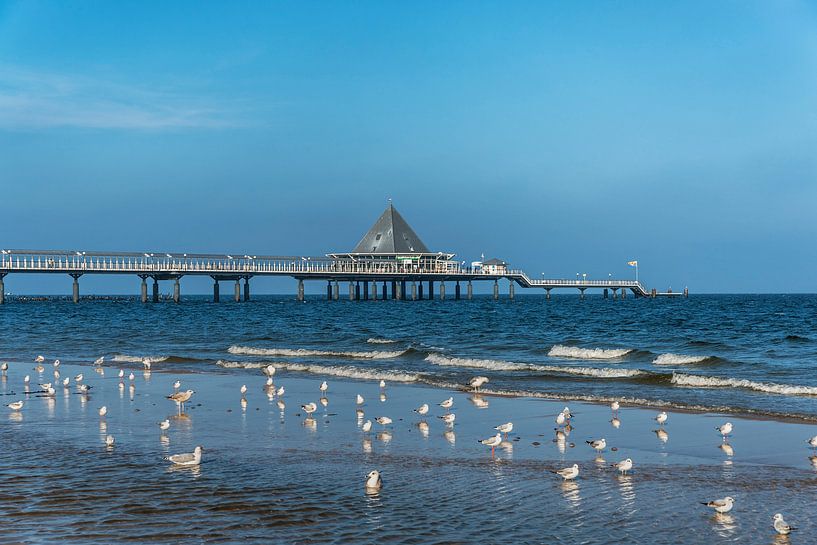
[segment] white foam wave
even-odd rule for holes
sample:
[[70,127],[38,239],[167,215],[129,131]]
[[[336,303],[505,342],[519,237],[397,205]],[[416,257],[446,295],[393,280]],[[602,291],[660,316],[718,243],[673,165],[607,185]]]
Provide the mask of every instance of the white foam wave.
[[260,348],[234,345],[228,348],[229,353],[241,355],[266,356],[291,357],[327,357],[361,359],[389,359],[398,357],[406,353],[408,350],[390,351],[329,351],[309,349],[265,348]]
[[671,381],[673,385],[688,387],[717,388],[739,388],[748,389],[761,392],[785,395],[817,396],[817,387],[757,382],[744,379],[725,378],[709,376],[693,375],[681,373],[673,373]]
[[554,345],[548,353],[548,356],[555,357],[563,357],[581,359],[613,359],[622,357],[631,352],[633,349],[615,349],[593,348],[584,348],[561,345]]
[[686,365],[700,363],[710,358],[707,356],[701,356],[667,353],[660,355],[654,359],[652,363],[656,365]]
[[563,366],[542,365],[510,362],[499,360],[450,357],[437,354],[429,354],[424,360],[436,365],[485,369],[500,371],[530,371],[546,373],[558,373],[601,378],[626,378],[644,374],[642,370],[632,369],[621,369]]
[[121,354],[117,354],[112,357],[112,361],[118,362],[129,363],[142,363],[146,361],[150,362],[151,364],[165,361],[170,357],[166,356],[136,356]]
[[366,342],[370,344],[390,344],[398,342],[398,341],[390,339],[384,338],[376,338],[372,337],[374,338],[368,338]]
[[[278,362],[274,362],[275,367],[279,369],[285,369],[289,371],[366,380],[384,380],[394,382],[416,382],[420,380],[419,375],[396,370],[363,369],[351,366],[329,366]],[[219,360],[216,365],[226,368],[245,368],[256,369],[268,366],[269,362],[242,362]]]

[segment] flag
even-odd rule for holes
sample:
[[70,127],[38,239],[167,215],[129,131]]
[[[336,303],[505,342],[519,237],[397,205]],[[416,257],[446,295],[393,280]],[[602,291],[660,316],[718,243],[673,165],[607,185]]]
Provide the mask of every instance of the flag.
[[632,261],[630,261],[627,263],[629,266],[636,267],[638,266],[638,261],[636,260]]

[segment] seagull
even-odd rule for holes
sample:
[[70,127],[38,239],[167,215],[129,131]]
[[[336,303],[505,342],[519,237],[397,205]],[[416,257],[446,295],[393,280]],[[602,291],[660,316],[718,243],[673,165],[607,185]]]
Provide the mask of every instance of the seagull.
[[456,418],[456,414],[452,413],[448,413],[448,414],[438,417],[441,419],[449,426],[453,426],[454,422]]
[[70,379],[69,377],[65,377],[62,382],[63,387],[67,388],[68,387],[70,383]]
[[621,461],[613,465],[617,470],[623,474],[627,474],[627,471],[631,470],[633,466],[633,461],[629,458]]
[[55,379],[58,379],[60,376],[60,371],[55,369],[53,373]]
[[49,386],[49,388],[47,388],[46,394],[49,396],[53,397],[54,396],[56,392],[54,388]]
[[275,394],[279,397],[283,396],[285,392],[285,389],[283,386],[279,387]]
[[55,361],[53,363],[53,367],[58,367],[61,363],[59,359],[55,359]]
[[357,409],[356,410],[356,414],[357,420],[362,420],[365,414],[363,410],[359,408]]
[[714,509],[718,513],[723,514],[727,513],[732,510],[733,506],[735,500],[731,497],[728,496],[722,499],[718,499],[708,502],[701,502],[702,504]]
[[247,386],[246,385],[242,385],[240,389],[240,394],[241,392],[242,397],[246,394],[247,390]]
[[34,369],[39,373],[43,373],[44,369],[44,367],[43,366],[38,364]]
[[513,423],[511,422],[507,422],[509,423],[502,424],[498,426],[494,427],[494,429],[504,434],[506,439],[507,439],[507,435],[513,430]]
[[317,405],[313,402],[312,402],[302,405],[301,404],[301,408],[306,414],[307,412],[307,417],[310,417],[312,413],[314,413],[317,409]]
[[416,409],[414,409],[414,412],[418,413],[421,417],[422,416],[426,415],[429,411],[429,406],[428,404],[424,404],[422,405]]
[[80,373],[74,377],[74,381],[78,383],[80,383],[82,382],[84,377],[82,373]]
[[165,431],[169,429],[170,427],[170,419],[166,419],[158,423],[159,426],[161,431]]
[[657,422],[659,426],[663,426],[666,422],[668,420],[668,416],[666,412],[662,411],[655,417],[655,421]]
[[20,411],[24,405],[24,401],[23,400],[19,400],[7,404],[6,406],[10,409],[14,411]]
[[102,365],[104,362],[104,356],[100,356],[102,357],[97,358],[94,362],[95,365]]
[[265,385],[266,388],[270,388],[275,385],[274,384],[272,377],[268,377],[266,380]]
[[563,416],[564,415],[568,422],[572,417],[571,411],[570,411],[569,407],[565,406],[562,412]]
[[[173,385],[173,387],[174,391],[178,391],[181,385],[181,382],[178,380],[176,380]],[[121,375],[120,376],[121,378]]]
[[135,375],[132,371],[127,378],[132,382],[135,380]]
[[613,401],[610,406],[613,413],[617,413],[619,411],[620,407],[620,403],[617,399],[616,401]]
[[382,480],[379,471],[373,469],[367,476],[365,483],[365,487],[367,491],[378,491],[382,486]]
[[392,419],[388,417],[382,416],[384,417],[379,417],[375,418],[375,421],[382,426],[386,426],[392,424]]
[[142,362],[146,370],[150,370],[151,368],[151,362],[149,358],[145,357],[142,360]]
[[35,359],[35,363],[40,363],[45,361],[45,360],[44,356],[40,355],[38,355]]
[[262,372],[271,378],[275,373],[276,372],[276,368],[272,365],[271,364],[266,366],[266,367],[262,369]]
[[5,363],[0,364],[0,372],[1,370],[4,374],[8,369],[8,363],[7,363],[3,362]]
[[563,412],[559,412],[555,420],[556,424],[559,426],[563,426],[565,424],[566,420],[565,414]]
[[817,435],[807,441],[807,442],[811,448],[817,448]]
[[188,401],[195,392],[192,390],[187,390],[184,392],[176,392],[168,396],[167,395],[167,399],[174,400],[179,408],[180,415],[184,407],[184,403]]
[[492,459],[494,456],[495,447],[502,443],[500,432],[495,435],[489,438],[478,441],[483,445],[491,447]]
[[602,438],[603,439],[596,440],[586,441],[586,443],[599,452],[603,451],[606,447],[607,446],[606,441],[606,439]]
[[773,516],[773,524],[774,528],[779,534],[783,535],[787,535],[798,528],[793,527],[786,523],[784,519],[782,514],[778,513]]
[[386,381],[381,379],[379,385],[380,389],[385,389],[386,385]]
[[105,417],[107,413],[107,408],[106,406],[102,406],[98,411],[99,416],[101,417]]
[[29,375],[25,375],[24,380],[24,384],[27,385],[30,383],[30,377]]
[[107,435],[105,439],[105,443],[108,448],[110,448],[114,446],[115,440],[114,436],[110,435]]
[[320,386],[319,389],[322,395],[326,393],[328,389],[328,385],[326,381],[323,381]]
[[203,447],[197,445],[192,453],[185,453],[173,455],[166,458],[165,459],[179,466],[198,466],[201,462]]
[[478,390],[485,384],[489,382],[488,377],[482,376],[477,376],[472,378],[469,382],[469,386],[476,391],[480,391]]
[[359,405],[363,405],[364,403],[364,398],[359,394],[357,394],[356,400],[356,404]]
[[365,433],[369,433],[372,427],[372,423],[371,420],[366,420],[366,421],[362,426],[362,431]]
[[124,370],[120,369],[118,373],[118,376],[121,380],[124,376]]
[[79,391],[83,393],[85,393],[88,391],[89,387],[88,385],[84,384],[80,384],[78,387]]
[[41,383],[43,384],[39,384],[39,385],[42,389],[47,391],[48,390],[52,388],[52,384],[50,383]]
[[553,472],[559,475],[565,480],[573,480],[578,476],[579,472],[579,468],[578,464],[574,464],[570,467],[564,468]]
[[722,436],[724,440],[730,435],[733,429],[733,426],[731,422],[727,422],[720,426],[715,428]]
[[453,406],[453,397],[449,397],[449,398],[440,403],[438,405],[447,411]]

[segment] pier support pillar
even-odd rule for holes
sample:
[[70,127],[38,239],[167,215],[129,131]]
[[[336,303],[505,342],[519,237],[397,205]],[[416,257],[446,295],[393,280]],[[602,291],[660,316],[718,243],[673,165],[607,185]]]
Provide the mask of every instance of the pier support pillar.
[[412,301],[417,300],[417,286],[416,281],[412,281],[411,288],[411,299]]
[[430,280],[428,283],[428,299],[433,301],[434,297],[434,285],[433,281]]
[[509,281],[509,298],[510,300],[514,300],[515,294],[515,288],[513,280]]
[[546,300],[550,301],[549,300],[551,299],[551,295],[550,293],[552,288],[546,288]]
[[4,280],[6,273],[0,273],[0,304],[4,304],[5,302]]
[[332,299],[332,285],[331,281],[327,281],[327,292],[326,290],[327,297],[327,301],[331,301]]
[[617,288],[611,288],[612,294],[612,299],[617,299]]
[[373,300],[378,300],[378,289],[377,282],[372,280],[371,285],[371,291]]
[[140,291],[140,300],[142,304],[147,303],[148,298],[148,294],[147,281],[146,283],[147,276],[140,276],[141,280]]
[[440,301],[445,300],[445,282],[441,281],[439,285],[439,297]]
[[219,283],[217,279],[214,279],[213,292],[213,301],[214,303],[218,303],[220,298],[220,292]]
[[494,300],[498,300],[499,296],[499,292],[498,281],[496,279],[493,288],[493,298]]
[[402,300],[402,286],[403,288],[402,282],[393,282],[392,286],[393,288],[393,298],[397,300]]
[[153,279],[152,294],[152,300],[155,304],[159,302],[159,285],[158,280],[155,276]]
[[407,300],[406,281],[401,279],[400,284],[400,294],[399,299],[402,300]]
[[179,303],[180,301],[180,279],[181,278],[177,277],[174,279],[173,298],[174,303]]
[[382,291],[382,298],[385,302],[388,299],[387,282],[385,281],[383,282]]
[[333,289],[333,299],[337,301],[338,299],[339,301],[339,284],[337,280],[334,282]]
[[350,281],[349,284],[349,300],[352,301],[354,300],[354,282]]
[[455,284],[455,300],[460,300],[461,296],[461,289],[459,281],[458,280]]
[[657,290],[656,288],[652,288],[650,296],[653,298],[657,297]]
[[[689,294],[689,292],[688,287],[685,287],[683,293],[684,298],[688,298]],[[0,288],[2,285],[2,280],[0,277]],[[1,292],[3,290],[1,289],[0,289]]]
[[363,282],[363,300],[368,300],[369,298],[369,283],[366,279]]
[[423,283],[424,282],[420,281],[418,283],[418,299],[421,300],[422,300],[424,296],[423,291]]
[[78,280],[81,275],[77,274],[72,274],[70,275],[73,279],[73,285],[72,294],[74,303],[79,303],[79,284]]
[[356,301],[360,301],[360,282],[356,280],[355,285],[355,291],[354,293],[355,297],[354,297]]
[[236,303],[240,302],[241,298],[241,294],[240,279],[236,279],[234,289],[234,300]]
[[626,288],[621,288],[621,298],[622,300],[626,298]]
[[397,283],[396,281],[392,281],[391,284],[392,295],[392,299],[397,299]]
[[298,279],[297,298],[297,300],[301,302],[304,301],[304,286],[303,279]]
[[580,294],[580,299],[583,300],[585,299],[585,292],[586,288],[579,288]]
[[466,290],[467,294],[467,298],[468,300],[472,300],[473,296],[473,288],[472,281],[468,280]]
[[248,277],[244,277],[244,282],[243,289],[244,287],[244,292],[243,296],[244,302],[246,302],[250,301],[250,286],[249,281],[250,277],[246,276]]
[[604,299],[608,299],[609,297],[608,290],[606,287],[603,291],[603,297]]

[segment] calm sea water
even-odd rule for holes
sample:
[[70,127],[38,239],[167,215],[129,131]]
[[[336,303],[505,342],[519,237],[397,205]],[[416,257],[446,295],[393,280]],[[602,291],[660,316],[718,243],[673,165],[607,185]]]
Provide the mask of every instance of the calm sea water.
[[593,400],[621,398],[642,404],[817,418],[817,295],[783,295],[693,296],[688,299],[605,300],[599,297],[558,296],[548,302],[542,296],[520,296],[514,301],[478,297],[472,301],[373,302],[327,301],[316,297],[299,304],[290,296],[257,296],[249,303],[213,303],[204,297],[186,297],[182,304],[164,303],[143,305],[131,299],[112,301],[55,301],[13,302],[0,308],[0,358],[30,361],[39,354],[69,362],[90,363],[99,356],[141,368],[140,359],[148,356],[166,366],[197,372],[245,372],[242,367],[255,367],[271,362],[297,373],[372,378],[447,386],[464,383],[476,373],[490,377],[489,391]]

